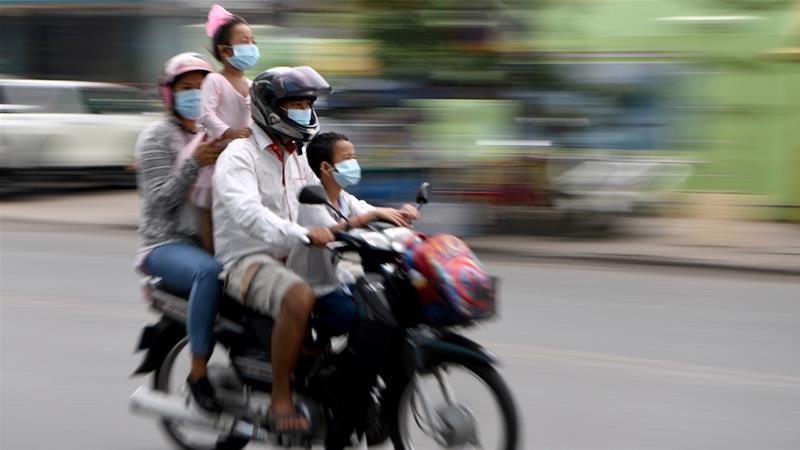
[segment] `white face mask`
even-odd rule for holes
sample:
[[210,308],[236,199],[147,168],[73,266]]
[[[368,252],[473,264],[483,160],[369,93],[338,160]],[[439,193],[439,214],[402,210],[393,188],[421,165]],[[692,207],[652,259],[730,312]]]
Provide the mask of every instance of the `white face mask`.
[[308,126],[311,122],[312,112],[311,107],[307,109],[287,109],[287,114],[288,118],[297,123],[301,125]]
[[356,185],[359,183],[361,176],[361,170],[357,160],[355,159],[347,159],[336,164],[333,176],[336,182],[340,187],[345,188]]
[[257,46],[253,44],[237,44],[230,47],[233,49],[234,55],[226,59],[231,65],[240,70],[247,70],[255,66],[260,56],[259,50]]
[[191,89],[174,93],[174,109],[180,116],[190,120],[195,120],[199,118],[201,114],[201,109],[202,97],[200,89]]

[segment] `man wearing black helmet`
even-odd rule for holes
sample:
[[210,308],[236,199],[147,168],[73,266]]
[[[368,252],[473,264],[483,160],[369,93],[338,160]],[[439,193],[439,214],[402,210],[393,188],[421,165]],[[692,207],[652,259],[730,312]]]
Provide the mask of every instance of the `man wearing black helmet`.
[[213,182],[213,210],[215,253],[224,266],[225,292],[247,306],[269,315],[275,319],[271,352],[273,371],[272,400],[268,424],[275,433],[306,433],[309,427],[308,419],[296,410],[291,396],[290,379],[304,339],[309,317],[315,302],[315,295],[310,286],[283,265],[293,246],[303,243],[322,246],[334,239],[328,228],[307,229],[297,224],[298,193],[308,183],[319,183],[301,152],[302,146],[318,132],[319,125],[313,106],[316,97],[332,92],[329,84],[311,67],[280,67],[268,70],[254,78],[251,89],[253,123],[251,137],[234,140],[218,160]]

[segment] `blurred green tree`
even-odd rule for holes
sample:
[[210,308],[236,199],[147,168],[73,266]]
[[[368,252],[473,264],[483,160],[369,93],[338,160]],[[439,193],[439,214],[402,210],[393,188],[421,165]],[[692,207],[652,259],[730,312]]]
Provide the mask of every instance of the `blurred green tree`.
[[502,32],[522,27],[522,23],[514,20],[508,12],[514,2],[501,2],[493,0],[476,0],[468,2],[457,0],[442,0],[434,2],[426,0],[392,0],[378,1],[360,0],[364,36],[379,43],[378,57],[388,77],[402,79],[410,79],[435,83],[478,84],[495,83],[504,76],[499,68],[502,56],[500,38]]

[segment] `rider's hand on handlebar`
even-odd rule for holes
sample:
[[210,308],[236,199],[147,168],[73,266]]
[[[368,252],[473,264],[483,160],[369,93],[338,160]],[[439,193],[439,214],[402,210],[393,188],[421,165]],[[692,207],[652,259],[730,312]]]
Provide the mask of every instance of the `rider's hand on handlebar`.
[[335,240],[332,231],[328,228],[322,227],[310,229],[307,235],[310,241],[311,245],[322,247],[331,242]]
[[409,224],[404,217],[403,213],[399,210],[391,208],[377,208],[372,211],[373,218],[369,221],[375,220],[379,220],[389,222],[394,224],[400,227],[408,227]]
[[417,208],[410,204],[404,204],[400,209],[401,214],[402,214],[404,219],[409,223],[419,219],[419,213]]
[[222,151],[226,148],[228,141],[226,138],[222,137],[210,140],[206,134],[193,152],[194,157],[198,160],[200,166],[205,166],[214,164]]

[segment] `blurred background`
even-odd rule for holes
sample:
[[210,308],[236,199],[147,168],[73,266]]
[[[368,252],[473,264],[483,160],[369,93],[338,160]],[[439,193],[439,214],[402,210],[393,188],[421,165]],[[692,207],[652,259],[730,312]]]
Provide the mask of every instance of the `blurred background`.
[[[248,77],[277,65],[311,65],[330,81],[336,93],[317,102],[323,128],[349,134],[365,172],[354,193],[378,205],[411,201],[421,180],[432,182],[432,203],[422,210],[421,230],[462,235],[501,282],[501,320],[471,335],[498,354],[523,416],[527,448],[592,449],[790,450],[800,448],[800,303],[800,0],[227,0],[218,3],[251,23],[262,57]],[[125,404],[140,380],[124,378],[138,362],[130,353],[141,326],[156,319],[142,305],[132,264],[137,243],[138,203],[132,166],[135,136],[163,113],[154,82],[164,61],[175,53],[210,49],[204,26],[211,0],[3,0],[0,4],[0,323],[2,330],[2,449],[166,449],[152,422],[128,416]]]
[[[245,17],[253,26],[263,56],[249,76],[276,65],[312,65],[331,81],[337,93],[319,102],[325,128],[349,133],[369,174],[358,193],[375,202],[409,199],[421,178],[431,179],[442,202],[470,205],[486,223],[472,223],[477,233],[504,220],[512,231],[543,220],[604,227],[623,214],[695,214],[711,206],[717,216],[800,221],[800,130],[797,125],[800,103],[800,5],[788,0],[663,0],[353,1],[233,1],[224,2],[226,8]],[[154,82],[163,61],[177,52],[209,49],[203,23],[211,1],[9,1],[0,6],[0,52],[2,135],[0,157],[4,189],[65,174],[123,184],[134,179],[114,171],[130,163],[136,131],[160,112]]]

